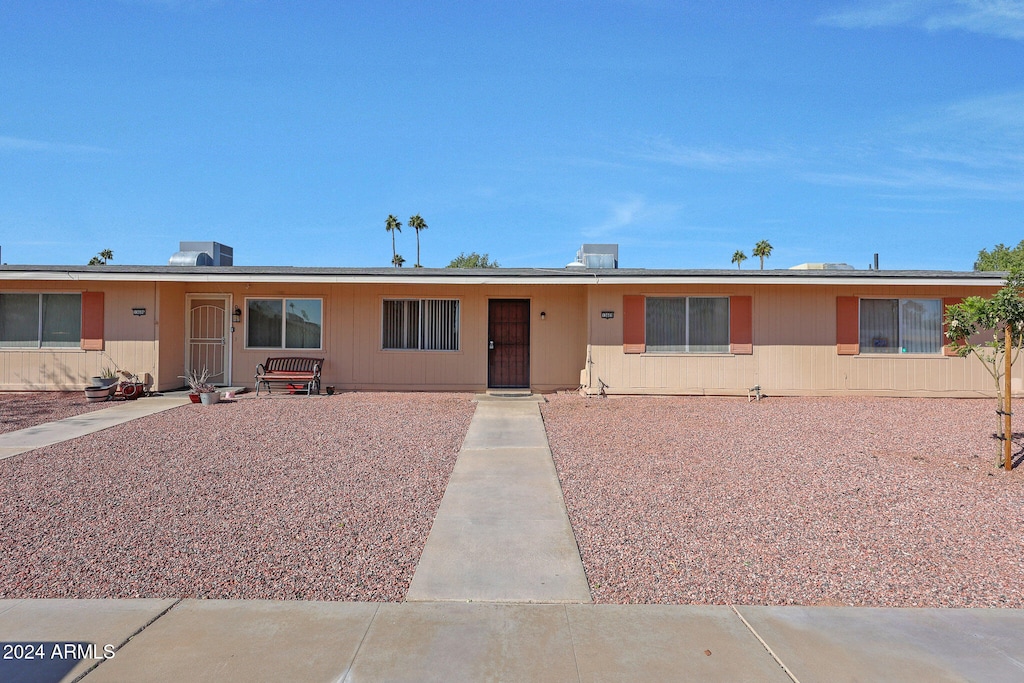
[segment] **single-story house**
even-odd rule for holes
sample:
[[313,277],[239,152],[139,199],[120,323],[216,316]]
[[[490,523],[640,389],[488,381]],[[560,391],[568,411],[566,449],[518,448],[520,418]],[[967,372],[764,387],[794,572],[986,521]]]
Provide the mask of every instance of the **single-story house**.
[[[156,391],[183,387],[182,374],[206,366],[218,384],[253,387],[255,365],[274,355],[324,357],[323,382],[340,390],[465,391],[513,388],[547,391],[582,388],[587,393],[743,395],[756,384],[768,395],[992,396],[993,382],[977,359],[956,357],[946,348],[942,322],[945,308],[969,295],[992,295],[1004,282],[1001,273],[861,270],[658,270],[578,267],[562,269],[437,269],[102,265],[98,266],[0,266],[0,390],[81,390],[103,367],[127,369],[144,377]],[[1014,387],[1020,389],[1022,373],[1015,367]]]

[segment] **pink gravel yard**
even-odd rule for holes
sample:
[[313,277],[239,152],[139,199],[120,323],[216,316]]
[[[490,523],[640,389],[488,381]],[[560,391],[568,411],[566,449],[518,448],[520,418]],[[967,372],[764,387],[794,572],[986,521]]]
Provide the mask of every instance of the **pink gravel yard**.
[[399,601],[404,598],[475,407],[467,394],[344,394],[331,397],[245,398],[212,406],[185,406],[83,437],[0,461],[0,598],[192,597],[217,598]]
[[542,409],[569,514],[596,602],[612,603],[856,605],[894,607],[1024,607],[1024,467],[1009,473],[995,468],[993,399],[775,398],[749,403],[745,399],[697,397],[585,399],[575,395],[555,395]]

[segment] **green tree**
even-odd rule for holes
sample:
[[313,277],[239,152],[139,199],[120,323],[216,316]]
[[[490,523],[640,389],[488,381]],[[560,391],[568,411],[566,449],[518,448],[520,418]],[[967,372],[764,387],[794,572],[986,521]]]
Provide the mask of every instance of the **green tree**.
[[106,249],[99,252],[96,256],[92,257],[88,263],[88,265],[106,265],[108,261],[113,259],[113,253],[111,249]]
[[981,361],[995,383],[997,406],[997,435],[1001,442],[1012,435],[1004,433],[1003,413],[1006,354],[1010,354],[1011,365],[1016,361],[1024,344],[1024,268],[1013,268],[1009,275],[1004,286],[989,299],[976,296],[968,297],[960,303],[948,307],[945,314],[945,323],[951,348],[961,357],[975,356]]
[[755,246],[752,253],[755,257],[759,257],[760,261],[760,269],[764,270],[764,259],[770,257],[773,249],[772,245],[770,244],[768,240],[760,240]]
[[420,269],[422,266],[420,262],[420,244],[419,235],[420,231],[428,228],[428,226],[420,215],[417,214],[409,218],[407,225],[415,230],[417,243],[417,257],[415,267]]
[[392,261],[393,266],[397,268],[401,268],[406,260],[399,254],[395,254]]
[[448,268],[496,268],[500,267],[498,261],[491,261],[487,253],[482,255],[472,251],[470,254],[461,253],[446,266]]
[[401,232],[402,223],[393,215],[389,215],[386,220],[385,228],[391,235],[392,239],[393,257],[392,262],[395,267],[400,267],[397,261],[398,254],[397,256],[395,241],[395,232]]
[[1010,248],[1001,243],[997,244],[991,251],[983,249],[979,251],[977,259],[974,264],[974,271],[1010,271],[1015,268],[1024,268],[1024,239],[1016,247]]
[[746,260],[747,256],[745,255],[744,251],[740,250],[736,250],[732,257],[731,262],[737,264],[738,269],[740,269],[742,262]]

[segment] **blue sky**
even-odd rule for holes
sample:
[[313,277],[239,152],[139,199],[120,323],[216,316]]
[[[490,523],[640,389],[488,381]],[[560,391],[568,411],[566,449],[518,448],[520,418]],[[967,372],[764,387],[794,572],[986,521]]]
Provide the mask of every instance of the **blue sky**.
[[[783,3],[634,0],[479,2],[264,2],[256,0],[143,0],[63,2],[9,0],[0,5],[0,244],[3,262],[14,264],[83,264],[100,249],[114,249],[114,264],[165,264],[181,240],[215,240],[234,247],[237,265],[384,266],[392,259],[385,217],[421,214],[430,227],[421,234],[423,265],[442,266],[461,251],[487,252],[505,267],[564,267],[583,242],[618,242],[623,268],[731,268],[732,253],[767,238],[775,247],[766,267],[785,267],[809,261],[846,262],[865,269],[877,251],[883,268],[970,269],[979,249],[1024,239],[1024,0],[849,0]],[[409,266],[415,261],[416,235],[408,229],[396,238]]]

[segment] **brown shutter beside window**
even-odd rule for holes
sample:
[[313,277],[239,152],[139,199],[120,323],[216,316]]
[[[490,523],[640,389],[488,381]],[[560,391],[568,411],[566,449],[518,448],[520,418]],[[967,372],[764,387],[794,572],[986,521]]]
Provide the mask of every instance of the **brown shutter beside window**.
[[836,341],[837,339],[837,355],[859,355],[859,297],[837,296]]
[[943,354],[946,356],[957,356],[956,352],[951,347],[948,343],[949,339],[946,335],[948,330],[945,320],[945,313],[947,308],[963,302],[963,298],[943,298]]
[[81,296],[81,313],[82,317],[81,328],[81,348],[85,350],[103,350],[104,342],[104,292],[83,292]]
[[730,353],[740,355],[752,354],[752,296],[732,296],[730,300]]
[[645,338],[645,297],[637,295],[624,295],[623,300],[623,351],[627,354],[637,354],[644,353],[646,349]]

